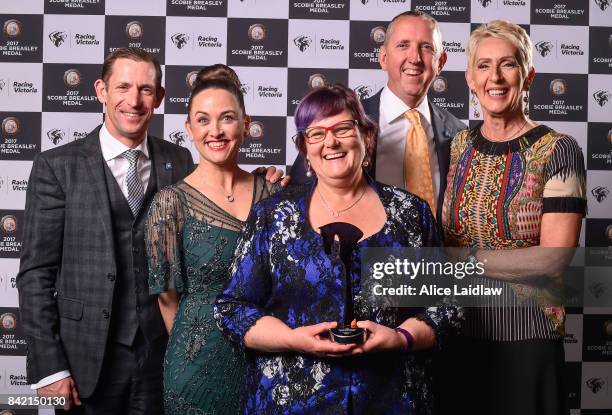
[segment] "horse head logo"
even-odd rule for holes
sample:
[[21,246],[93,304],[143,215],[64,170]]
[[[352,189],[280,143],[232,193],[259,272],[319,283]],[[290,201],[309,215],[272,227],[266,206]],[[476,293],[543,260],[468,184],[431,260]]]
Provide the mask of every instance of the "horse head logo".
[[311,45],[312,41],[311,37],[301,35],[296,37],[293,41],[300,51],[303,52]]
[[549,55],[553,48],[553,44],[547,41],[541,41],[537,43],[536,42],[535,47],[538,52],[542,57],[547,57],[545,56]]
[[178,49],[181,49],[188,43],[189,39],[189,35],[187,34],[181,33],[177,33],[173,35],[172,34],[171,39],[175,45]]

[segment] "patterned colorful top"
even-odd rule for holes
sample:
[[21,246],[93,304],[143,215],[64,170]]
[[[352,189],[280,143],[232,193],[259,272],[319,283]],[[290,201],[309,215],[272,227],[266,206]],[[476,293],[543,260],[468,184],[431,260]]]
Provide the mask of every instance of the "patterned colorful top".
[[[446,245],[477,247],[481,249],[510,249],[534,246],[539,244],[541,218],[544,213],[562,212],[586,214],[586,175],[582,151],[575,140],[571,137],[557,132],[544,125],[533,128],[522,136],[506,142],[491,142],[482,135],[478,124],[474,129],[460,131],[451,144],[451,158],[442,216],[442,222]],[[500,304],[491,304],[492,308],[500,305],[499,310],[471,310],[477,315],[466,322],[466,328],[479,337],[494,340],[515,340],[533,338],[558,338],[554,330],[563,322],[564,314],[552,309],[546,309],[547,319],[535,303],[525,307],[516,304],[516,315],[509,312],[517,298],[499,298]],[[492,286],[503,284],[489,279],[483,281]],[[522,289],[519,285],[511,284],[515,293]]]
[[[309,224],[307,210],[314,186],[303,188],[294,192],[283,191],[256,205],[252,211],[236,251],[236,257],[231,269],[233,279],[215,304],[215,318],[224,332],[232,341],[243,345],[245,333],[264,315],[274,315],[292,328],[342,319],[344,311],[344,266],[339,257],[324,253],[323,238]],[[352,413],[357,414],[431,414],[431,374],[428,369],[432,352],[410,353],[391,352],[370,354],[365,356],[327,359],[304,354],[251,352],[253,358],[247,370],[246,413],[259,414],[313,413],[322,414]],[[371,305],[362,293],[361,258],[364,249],[370,247],[438,246],[440,242],[434,219],[426,203],[403,190],[371,181],[385,209],[387,220],[380,231],[358,243],[353,255],[352,268],[349,273],[354,290],[355,316],[361,320],[367,319],[395,328],[410,316],[416,316],[434,328],[439,344],[458,329],[463,315],[456,307],[442,306],[425,309],[379,308]]]

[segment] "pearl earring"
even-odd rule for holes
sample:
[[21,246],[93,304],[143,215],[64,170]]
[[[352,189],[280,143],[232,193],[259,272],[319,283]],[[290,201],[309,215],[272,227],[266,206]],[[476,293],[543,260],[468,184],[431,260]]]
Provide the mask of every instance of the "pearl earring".
[[307,169],[306,174],[305,172],[306,177],[311,178],[313,174],[311,168],[311,164],[309,159],[307,159]]

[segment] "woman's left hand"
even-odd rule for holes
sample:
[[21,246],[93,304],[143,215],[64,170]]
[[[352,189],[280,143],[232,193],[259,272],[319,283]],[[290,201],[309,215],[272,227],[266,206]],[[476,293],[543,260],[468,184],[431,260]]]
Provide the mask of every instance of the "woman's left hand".
[[369,320],[358,321],[357,326],[365,329],[369,332],[366,341],[362,344],[354,349],[351,354],[359,354],[383,351],[398,351],[403,350],[406,346],[406,340],[403,335],[393,329],[383,325],[378,324]]

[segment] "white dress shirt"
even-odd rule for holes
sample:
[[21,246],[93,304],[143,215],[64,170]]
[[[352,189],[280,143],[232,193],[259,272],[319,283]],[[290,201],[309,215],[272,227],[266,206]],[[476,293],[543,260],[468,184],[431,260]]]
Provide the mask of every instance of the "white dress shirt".
[[[112,136],[104,124],[99,133],[102,155],[118,184],[127,201],[128,195],[127,181],[126,179],[129,166],[129,161],[121,154],[130,148]],[[143,190],[146,191],[150,176],[151,168],[151,163],[147,143],[148,138],[146,136],[142,143],[133,149],[139,149],[144,156],[140,156],[137,163],[137,170],[143,184]],[[66,370],[52,374],[42,379],[37,383],[31,385],[31,389],[38,389],[70,376],[70,371]]]
[[[127,180],[127,174],[129,166],[129,161],[121,154],[131,148],[113,137],[104,124],[100,130],[100,140],[102,155],[127,200],[128,196]],[[143,190],[146,192],[151,170],[151,163],[147,143],[149,137],[146,137],[138,146],[133,149],[140,150],[143,154],[138,158],[137,167],[138,174],[143,184]]]
[[[376,180],[394,186],[405,189],[404,159],[407,134],[412,125],[402,114],[411,109],[386,86],[381,91],[380,104],[379,131],[376,152]],[[426,95],[421,103],[415,108],[420,114],[421,124],[429,140],[430,163],[433,182],[434,197],[437,201],[440,185],[440,174],[436,149],[431,121],[431,113]]]

